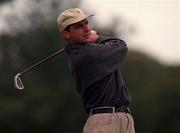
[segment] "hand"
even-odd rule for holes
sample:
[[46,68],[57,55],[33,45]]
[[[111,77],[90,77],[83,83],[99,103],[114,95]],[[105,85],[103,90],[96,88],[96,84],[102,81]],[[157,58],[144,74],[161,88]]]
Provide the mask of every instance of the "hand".
[[96,41],[99,37],[99,33],[97,31],[91,30],[91,34],[90,37],[85,41],[88,43],[95,43]]

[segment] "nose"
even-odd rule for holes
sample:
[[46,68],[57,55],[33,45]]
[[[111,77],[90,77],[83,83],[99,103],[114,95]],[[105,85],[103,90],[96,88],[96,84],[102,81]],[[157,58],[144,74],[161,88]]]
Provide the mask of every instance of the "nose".
[[90,31],[90,27],[87,23],[87,25],[84,25],[84,30],[85,32],[89,32]]

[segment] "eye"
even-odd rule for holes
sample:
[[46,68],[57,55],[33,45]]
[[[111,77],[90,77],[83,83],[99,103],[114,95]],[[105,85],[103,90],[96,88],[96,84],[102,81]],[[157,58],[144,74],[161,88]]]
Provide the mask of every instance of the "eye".
[[74,27],[77,29],[83,27],[83,24],[79,24]]
[[87,21],[85,23],[87,26],[89,22]]
[[83,27],[88,25],[88,21],[84,21],[84,22],[77,24],[73,26],[76,30],[77,29],[83,28]]

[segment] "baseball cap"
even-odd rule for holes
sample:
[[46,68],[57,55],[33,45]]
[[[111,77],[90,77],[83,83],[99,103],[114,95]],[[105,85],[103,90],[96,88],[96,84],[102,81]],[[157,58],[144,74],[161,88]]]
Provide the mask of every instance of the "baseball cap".
[[81,21],[91,16],[94,16],[92,15],[86,15],[81,9],[77,8],[73,8],[65,10],[58,16],[57,21],[58,28],[60,32],[64,30],[67,26]]

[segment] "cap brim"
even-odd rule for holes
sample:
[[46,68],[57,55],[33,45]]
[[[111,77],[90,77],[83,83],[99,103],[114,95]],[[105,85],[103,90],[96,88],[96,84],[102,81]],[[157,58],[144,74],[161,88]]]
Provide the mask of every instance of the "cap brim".
[[73,23],[68,24],[65,28],[68,26],[75,24],[81,21],[90,17],[95,16],[93,15],[87,15],[87,16],[83,18],[73,22]]

